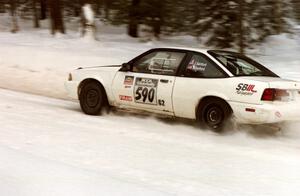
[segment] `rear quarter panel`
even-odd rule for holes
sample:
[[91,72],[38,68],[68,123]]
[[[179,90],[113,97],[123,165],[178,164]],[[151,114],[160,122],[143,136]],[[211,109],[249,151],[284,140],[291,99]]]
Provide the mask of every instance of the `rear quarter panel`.
[[232,102],[237,102],[251,104],[262,104],[261,99],[262,94],[265,88],[269,87],[267,82],[254,81],[247,79],[236,77],[223,78],[215,79],[197,78],[177,77],[175,83],[173,94],[173,108],[175,116],[193,119],[197,118],[196,117],[196,109],[198,105],[202,98],[209,96],[213,96],[218,97],[226,101],[230,104]]

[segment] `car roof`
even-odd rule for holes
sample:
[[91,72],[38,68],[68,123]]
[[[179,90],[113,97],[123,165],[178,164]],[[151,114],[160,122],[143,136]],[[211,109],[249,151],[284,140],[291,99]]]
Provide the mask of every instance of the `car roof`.
[[158,49],[158,50],[160,49],[165,50],[163,49],[167,50],[169,49],[174,50],[178,50],[193,51],[198,52],[205,53],[209,50],[205,49],[196,48],[182,47],[160,47],[158,48],[153,48],[154,50]]
[[216,52],[226,52],[234,54],[240,54],[238,53],[233,51],[225,50],[220,50],[206,49],[200,48],[184,47],[160,47],[158,48],[153,48],[153,50],[159,49],[163,49],[168,50],[168,49],[179,50],[191,51],[195,52],[206,53],[209,51]]

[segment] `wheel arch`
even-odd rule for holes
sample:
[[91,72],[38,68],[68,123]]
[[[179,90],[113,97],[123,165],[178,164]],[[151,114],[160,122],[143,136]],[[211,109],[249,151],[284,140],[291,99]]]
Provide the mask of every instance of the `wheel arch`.
[[224,103],[224,104],[228,109],[229,110],[225,112],[232,113],[233,113],[233,109],[232,108],[228,102],[225,98],[219,96],[209,95],[210,96],[205,96],[203,97],[199,100],[197,105],[195,109],[195,113],[196,119],[199,119],[200,118],[199,113],[200,113],[199,110],[200,110],[204,107],[206,102],[209,100],[212,101],[210,100],[215,100],[216,102],[220,101],[218,102]]
[[105,94],[106,100],[105,100],[108,104],[108,99],[106,90],[104,86],[100,80],[93,78],[87,78],[83,80],[79,83],[77,91],[78,97],[80,97],[81,90],[83,86],[91,82],[94,82],[98,84],[103,90]]

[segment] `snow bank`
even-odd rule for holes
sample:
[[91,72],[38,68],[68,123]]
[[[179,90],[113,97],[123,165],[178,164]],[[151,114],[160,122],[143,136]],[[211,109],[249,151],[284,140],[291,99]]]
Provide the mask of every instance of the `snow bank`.
[[[118,30],[112,33],[105,32],[100,35],[100,42],[87,42],[78,38],[77,33],[71,33],[60,38],[54,38],[49,34],[48,30],[41,30],[32,32],[22,32],[15,34],[0,32],[0,66],[1,70],[0,87],[61,98],[67,98],[63,84],[69,72],[78,67],[82,67],[98,65],[104,65],[121,64],[128,61],[137,55],[153,47],[174,46],[194,46],[192,39],[188,36],[175,37],[149,43],[141,43],[122,34],[118,34]],[[285,78],[300,80],[300,57],[299,53],[300,49],[299,39],[296,37],[289,37],[289,35],[278,36],[270,37],[266,44],[255,50],[249,51],[252,56]]]
[[71,35],[64,36],[58,39],[48,35],[48,31],[42,31],[36,34],[21,32],[17,34],[13,35],[9,33],[0,33],[0,66],[1,70],[0,87],[35,93],[62,98],[66,98],[65,90],[63,85],[69,72],[75,68],[95,65],[120,64],[127,61],[135,56],[142,51],[146,50],[147,46],[142,45],[138,47],[134,44],[125,44],[122,46],[115,42],[87,42]]

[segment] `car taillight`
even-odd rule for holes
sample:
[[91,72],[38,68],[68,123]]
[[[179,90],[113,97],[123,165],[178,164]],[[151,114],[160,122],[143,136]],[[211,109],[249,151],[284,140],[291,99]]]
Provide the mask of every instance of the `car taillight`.
[[276,90],[271,88],[268,88],[264,90],[261,100],[264,101],[273,101],[275,100],[275,96]]
[[277,89],[276,90],[276,98],[281,99],[283,97],[288,97],[289,95],[288,91],[287,90]]
[[277,100],[280,101],[283,99],[281,98],[288,97],[289,95],[289,94],[287,90],[279,89],[268,88],[264,90],[261,100],[264,101],[273,101]]

